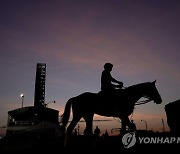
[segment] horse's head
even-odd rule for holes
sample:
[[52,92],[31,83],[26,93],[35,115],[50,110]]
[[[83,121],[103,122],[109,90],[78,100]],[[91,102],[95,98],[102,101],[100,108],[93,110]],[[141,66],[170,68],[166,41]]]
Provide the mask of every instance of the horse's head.
[[156,79],[155,81],[151,82],[148,83],[148,87],[146,91],[145,96],[149,97],[151,99],[157,104],[161,104],[162,103],[162,99],[157,89],[155,83],[156,83]]

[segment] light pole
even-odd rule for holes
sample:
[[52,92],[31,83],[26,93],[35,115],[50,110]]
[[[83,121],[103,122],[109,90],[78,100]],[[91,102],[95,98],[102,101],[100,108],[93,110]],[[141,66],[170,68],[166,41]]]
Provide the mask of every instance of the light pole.
[[165,132],[164,119],[162,117],[162,132]]
[[22,99],[22,109],[23,107],[24,95],[25,94],[21,94],[20,96]]
[[78,125],[77,133],[79,136],[79,129],[80,127],[78,123]]
[[144,120],[140,120],[144,122],[146,127],[146,132],[147,130],[147,122]]
[[54,101],[50,101],[47,103],[45,103],[45,107],[48,107],[48,104],[53,102],[54,103],[56,102]]

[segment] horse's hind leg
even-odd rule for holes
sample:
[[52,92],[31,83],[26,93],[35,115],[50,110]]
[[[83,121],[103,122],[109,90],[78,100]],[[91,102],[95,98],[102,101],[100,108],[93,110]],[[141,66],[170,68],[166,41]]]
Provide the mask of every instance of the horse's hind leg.
[[89,135],[88,136],[90,135],[90,137],[93,133],[92,129],[93,125],[93,115],[92,114],[88,114],[90,115],[86,115],[82,117],[84,118],[86,122],[85,135]]
[[64,145],[65,146],[67,146],[69,141],[69,138],[74,128],[78,122],[80,120],[81,116],[73,116],[73,118],[67,129],[67,134],[65,138]]
[[73,118],[67,129],[67,135],[70,135],[72,132],[74,128],[78,122],[81,118],[81,116],[73,116]]
[[83,117],[86,123],[86,127],[84,131],[85,139],[84,137],[85,141],[84,139],[85,143],[85,147],[90,148],[94,146],[93,133],[93,129],[92,131],[93,125],[93,114],[87,114],[84,116]]

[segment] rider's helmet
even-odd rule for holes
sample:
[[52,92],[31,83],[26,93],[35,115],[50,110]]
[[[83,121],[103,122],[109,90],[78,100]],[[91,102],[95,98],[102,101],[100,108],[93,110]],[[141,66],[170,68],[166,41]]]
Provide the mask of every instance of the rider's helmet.
[[104,65],[104,69],[107,70],[112,69],[113,65],[114,64],[109,63],[105,63]]

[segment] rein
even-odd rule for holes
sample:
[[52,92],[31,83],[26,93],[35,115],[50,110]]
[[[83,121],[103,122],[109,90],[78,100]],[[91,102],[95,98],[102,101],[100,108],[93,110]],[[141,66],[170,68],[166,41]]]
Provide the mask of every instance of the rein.
[[136,105],[140,105],[145,104],[153,100],[149,97],[145,96],[142,96],[148,100],[139,101],[134,104]]
[[[134,104],[136,105],[140,105],[145,104],[153,100],[152,98],[151,100],[151,98],[147,96],[142,96],[148,100],[139,101]],[[127,87],[122,86],[124,87],[121,88],[126,89]]]
[[[153,100],[152,98],[151,100],[151,98],[147,96],[142,96],[148,100],[139,101],[134,104],[136,105],[140,105],[145,104]],[[133,115],[134,110],[131,115],[131,118],[129,119],[132,119]]]

